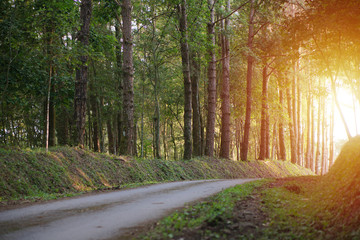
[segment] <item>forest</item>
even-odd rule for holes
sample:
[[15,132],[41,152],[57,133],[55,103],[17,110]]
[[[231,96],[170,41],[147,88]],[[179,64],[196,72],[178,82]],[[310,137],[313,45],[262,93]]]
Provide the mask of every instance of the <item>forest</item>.
[[[241,161],[275,159],[290,161],[320,174],[326,173],[334,161],[336,154],[336,131],[346,132],[348,140],[357,134],[351,127],[357,120],[360,84],[360,2],[355,0],[149,0],[7,0],[0,2],[0,88],[1,95],[0,126],[0,145],[33,148],[69,145],[119,155],[169,160],[188,159],[201,156],[217,157]],[[351,112],[347,113],[340,102],[350,98]]]

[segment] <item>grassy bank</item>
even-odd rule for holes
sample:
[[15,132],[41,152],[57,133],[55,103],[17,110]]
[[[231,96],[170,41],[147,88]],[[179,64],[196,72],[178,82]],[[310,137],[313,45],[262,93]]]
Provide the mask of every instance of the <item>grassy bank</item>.
[[139,184],[155,182],[201,179],[262,177],[264,178],[294,176],[311,174],[311,172],[288,162],[276,161],[259,161],[239,162],[227,160],[211,159],[193,159],[189,161],[169,161],[163,160],[133,159],[105,154],[96,153],[81,149],[65,147],[56,147],[47,152],[43,150],[25,150],[9,148],[0,148],[0,195],[1,201],[29,198],[55,198],[60,195],[67,195],[99,189],[121,188],[133,184]]
[[341,153],[327,175],[323,176],[310,176],[282,178],[254,182],[229,189],[206,201],[189,207],[166,218],[155,225],[152,231],[145,236],[141,236],[139,239],[246,239],[296,239],[300,240],[307,239],[321,239],[356,240],[360,238],[360,137],[356,137],[344,146]]

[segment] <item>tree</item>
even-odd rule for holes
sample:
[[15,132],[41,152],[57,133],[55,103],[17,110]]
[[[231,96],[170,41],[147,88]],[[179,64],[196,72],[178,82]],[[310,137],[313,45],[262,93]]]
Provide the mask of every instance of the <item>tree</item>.
[[[225,18],[225,23],[224,30],[226,33],[221,35],[222,59],[222,85],[221,100],[222,98],[221,109],[222,114],[221,123],[221,142],[220,157],[230,159],[230,144],[231,140],[230,129],[230,95],[229,97],[230,91],[229,73],[230,63],[230,46],[229,40],[227,34],[228,29],[229,31],[229,18]],[[230,0],[226,0],[226,11],[230,12]]]
[[190,159],[192,155],[192,141],[191,137],[192,137],[191,131],[192,127],[191,128],[192,114],[192,94],[191,87],[190,70],[189,55],[189,51],[187,33],[187,23],[186,4],[186,0],[182,0],[180,5],[178,7],[179,16],[180,24],[179,28],[181,36],[180,39],[181,56],[182,60],[182,65],[184,81],[184,142],[185,140],[184,149],[184,159]]
[[123,82],[123,105],[124,119],[125,129],[124,134],[126,150],[125,154],[134,155],[135,151],[134,146],[134,100],[133,79],[133,47],[131,27],[132,23],[132,16],[131,18],[132,7],[131,0],[124,0],[122,3],[122,12],[123,30],[123,43],[124,41],[123,50],[123,75],[124,73]]
[[244,134],[243,141],[241,149],[241,160],[246,161],[247,159],[249,143],[250,130],[251,124],[251,117],[252,95],[252,88],[253,68],[254,58],[252,55],[253,44],[254,34],[254,27],[255,5],[255,1],[251,0],[250,12],[249,17],[249,22],[248,41],[247,46],[249,50],[249,53],[247,59],[247,78],[246,76],[247,81],[246,94],[247,98],[246,103],[246,114],[245,121]]
[[92,11],[92,0],[81,0],[80,12],[81,26],[80,30],[78,34],[78,39],[82,47],[83,54],[79,58],[80,63],[77,68],[76,72],[75,93],[75,103],[74,101],[75,109],[77,132],[77,139],[78,145],[83,149],[84,145],[85,123],[86,109],[87,87],[88,77],[88,65],[87,67],[88,56],[86,53],[86,48],[88,47],[89,43],[90,24]]
[[207,25],[209,46],[208,51],[209,59],[207,72],[208,70],[208,90],[207,111],[207,115],[206,136],[205,155],[211,157],[213,156],[214,152],[215,127],[216,107],[216,58],[214,49],[215,45],[215,33],[214,29],[215,13],[215,4],[214,0],[208,0],[208,6],[210,10],[210,16],[209,21]]

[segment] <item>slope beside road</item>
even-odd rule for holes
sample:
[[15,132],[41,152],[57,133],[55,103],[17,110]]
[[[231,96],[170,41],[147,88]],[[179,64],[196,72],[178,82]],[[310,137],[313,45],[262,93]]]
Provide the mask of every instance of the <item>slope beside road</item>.
[[42,204],[0,212],[0,239],[6,240],[9,239],[45,240],[49,239],[56,240],[63,240],[116,239],[122,239],[134,228],[136,228],[165,216],[175,209],[182,207],[187,203],[193,202],[212,195],[222,190],[236,185],[255,180],[256,179],[236,179],[234,180],[209,180],[176,182],[153,185],[134,189],[124,190],[78,198],[65,200]]

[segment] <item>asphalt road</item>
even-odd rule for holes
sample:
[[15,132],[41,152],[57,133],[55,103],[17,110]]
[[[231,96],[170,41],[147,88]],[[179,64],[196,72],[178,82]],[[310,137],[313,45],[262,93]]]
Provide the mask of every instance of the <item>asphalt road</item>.
[[197,201],[210,196],[224,189],[253,180],[255,179],[238,179],[234,180],[213,180],[176,182],[152,185],[135,189],[123,190],[71,199],[62,200],[49,203],[41,204],[10,210],[0,212],[0,240],[78,240],[111,239],[127,239],[129,232],[159,219],[169,214],[176,209],[184,206],[184,204]]

